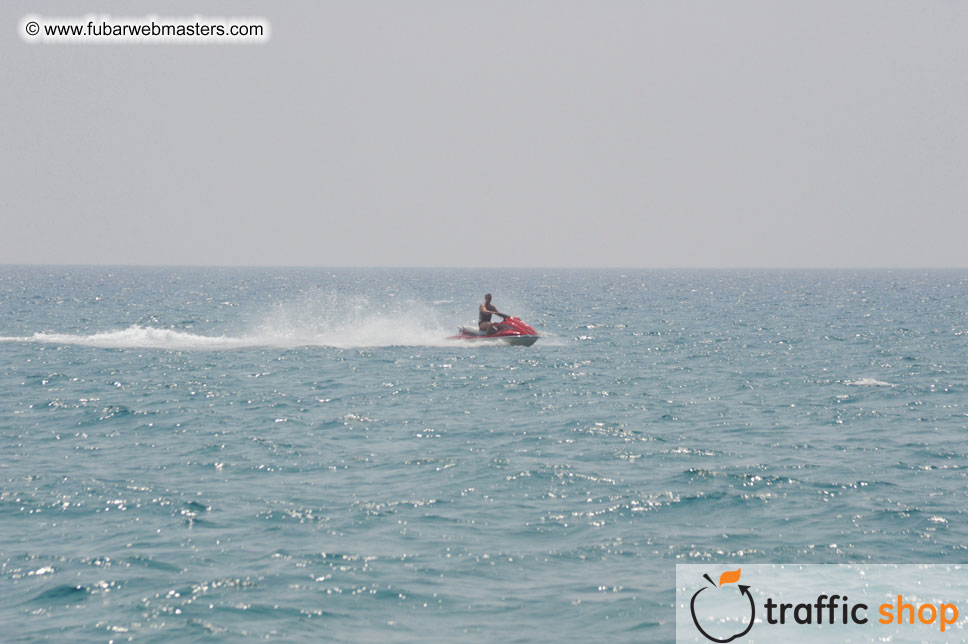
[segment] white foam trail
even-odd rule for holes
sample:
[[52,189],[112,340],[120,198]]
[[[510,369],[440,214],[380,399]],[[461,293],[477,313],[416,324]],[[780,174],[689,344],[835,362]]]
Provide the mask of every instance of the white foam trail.
[[183,351],[228,350],[263,347],[286,348],[313,346],[340,348],[356,348],[402,346],[453,346],[458,344],[446,339],[446,333],[440,328],[419,328],[388,320],[375,320],[367,324],[319,333],[281,332],[262,332],[239,336],[208,336],[173,330],[139,326],[132,326],[126,329],[85,335],[54,333],[37,333],[24,337],[0,337],[0,342],[20,342],[87,346],[103,348],[139,348]]
[[893,384],[871,378],[864,378],[851,381],[846,381],[844,385],[851,386],[869,386],[892,387],[897,386]]
[[106,348],[158,348],[178,350],[183,349],[228,349],[246,346],[246,338],[232,338],[224,336],[204,336],[167,329],[159,329],[151,327],[132,326],[123,330],[103,332],[87,335],[52,333],[35,333],[31,336],[20,338],[2,338],[3,341],[19,341],[52,344],[68,344]]

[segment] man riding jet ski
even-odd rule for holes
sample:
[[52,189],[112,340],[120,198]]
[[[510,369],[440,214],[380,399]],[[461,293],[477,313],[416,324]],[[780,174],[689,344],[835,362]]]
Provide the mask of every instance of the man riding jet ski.
[[[478,327],[466,326],[459,327],[459,334],[450,338],[460,340],[497,341],[512,345],[529,346],[535,343],[539,337],[534,329],[517,318],[500,312],[491,302],[491,294],[486,294],[484,303],[480,305]],[[491,321],[493,314],[504,318],[502,322],[496,323]]]

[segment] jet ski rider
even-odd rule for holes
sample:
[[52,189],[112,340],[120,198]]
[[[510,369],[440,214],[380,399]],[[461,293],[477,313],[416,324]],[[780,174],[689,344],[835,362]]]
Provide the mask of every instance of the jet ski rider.
[[496,307],[491,304],[492,295],[489,293],[485,295],[484,301],[479,308],[479,329],[487,335],[492,335],[498,332],[498,323],[491,322],[492,314],[496,314],[504,318],[510,317],[498,311]]

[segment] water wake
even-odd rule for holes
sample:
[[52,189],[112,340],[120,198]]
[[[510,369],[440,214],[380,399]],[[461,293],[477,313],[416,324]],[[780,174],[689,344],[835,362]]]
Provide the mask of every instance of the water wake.
[[354,348],[404,346],[454,346],[454,342],[446,340],[446,333],[440,326],[429,329],[409,327],[396,321],[375,320],[368,324],[322,332],[302,331],[284,331],[274,332],[266,330],[238,336],[202,335],[176,330],[134,325],[125,329],[88,334],[40,333],[22,337],[0,337],[0,342],[20,342],[87,346],[103,348],[139,348],[187,351],[200,350],[230,350],[261,347],[286,348],[313,346],[340,348]]
[[263,347],[282,348],[309,347],[358,348],[400,346],[453,346],[444,327],[431,314],[419,307],[407,306],[407,310],[370,307],[366,302],[355,302],[350,306],[344,301],[337,304],[314,301],[279,304],[248,331],[233,335],[206,335],[178,329],[141,325],[89,334],[42,332],[22,337],[0,337],[0,342],[23,342],[125,349],[130,348],[160,349],[181,351],[228,350]]

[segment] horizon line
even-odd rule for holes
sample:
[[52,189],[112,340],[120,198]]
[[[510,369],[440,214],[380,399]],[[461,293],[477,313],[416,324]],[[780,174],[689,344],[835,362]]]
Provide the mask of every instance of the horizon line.
[[550,266],[470,266],[416,265],[325,265],[303,264],[215,264],[95,263],[34,263],[0,262],[0,267],[61,268],[227,268],[254,269],[278,269],[365,270],[503,270],[632,270],[657,271],[678,270],[749,271],[835,270],[884,271],[965,270],[968,266],[813,266],[806,265],[800,266]]

